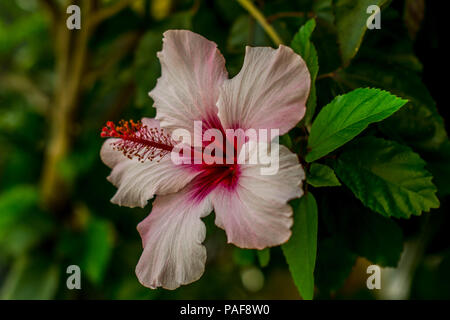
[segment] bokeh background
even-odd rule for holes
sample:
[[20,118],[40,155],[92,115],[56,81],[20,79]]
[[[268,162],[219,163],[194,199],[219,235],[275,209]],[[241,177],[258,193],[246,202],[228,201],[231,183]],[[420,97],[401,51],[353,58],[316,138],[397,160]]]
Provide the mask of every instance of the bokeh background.
[[[216,42],[226,59],[230,77],[238,72],[242,64],[245,45],[273,46],[271,40],[251,15],[234,0],[79,0],[1,0],[0,5],[0,299],[300,299],[280,248],[274,248],[260,256],[253,250],[243,250],[227,244],[224,232],[214,226],[213,214],[206,218],[208,259],[205,273],[199,281],[174,291],[146,289],[138,283],[133,271],[143,248],[135,226],[151,211],[151,204],[142,210],[115,206],[109,202],[116,189],[105,180],[110,170],[99,161],[100,131],[106,120],[135,119],[154,116],[153,102],[147,95],[161,73],[156,54],[161,48],[162,33],[169,29],[190,29]],[[361,204],[345,200],[348,191],[321,190],[317,192],[319,199],[319,245],[316,272],[316,297],[320,299],[446,299],[450,298],[450,251],[448,207],[450,150],[434,154],[427,147],[445,127],[440,116],[436,115],[434,131],[429,135],[430,122],[409,124],[425,131],[420,144],[411,146],[430,161],[439,190],[441,208],[418,217],[386,223],[370,217],[361,229],[353,229],[354,219],[361,219]],[[382,30],[368,31],[360,51],[349,67],[372,78],[372,71],[363,68],[375,60],[379,66],[371,84],[360,82],[359,86],[380,86],[399,94],[406,92],[412,103],[409,108],[420,115],[428,106],[444,115],[448,81],[444,83],[437,75],[444,74],[442,44],[443,11],[435,1],[394,0],[382,8]],[[317,24],[313,37],[319,56],[318,105],[323,106],[348,87],[329,73],[341,69],[331,0],[256,0],[256,5],[287,45],[308,18],[315,17]],[[382,269],[382,290],[369,291],[366,286],[366,268],[377,254],[392,257],[397,266]],[[68,4],[78,4],[83,10],[81,30],[69,31],[66,26]],[[82,272],[82,290],[68,290],[66,268],[70,265],[79,265]],[[334,232],[345,235],[342,242],[330,237]],[[344,219],[340,219],[341,210],[354,212]],[[361,250],[355,243],[366,244],[371,253]],[[386,130],[397,125],[394,119],[384,125]],[[431,118],[425,111],[422,118]]]

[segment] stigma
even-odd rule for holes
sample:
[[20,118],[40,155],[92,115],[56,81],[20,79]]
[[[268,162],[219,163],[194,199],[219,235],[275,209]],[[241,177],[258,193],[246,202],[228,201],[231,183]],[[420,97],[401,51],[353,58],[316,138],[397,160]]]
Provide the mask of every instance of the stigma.
[[136,158],[142,162],[149,160],[151,161],[155,159],[158,161],[172,151],[175,145],[175,141],[171,138],[170,134],[166,133],[163,128],[149,127],[143,124],[139,121],[135,123],[133,120],[127,121],[121,120],[117,126],[111,121],[107,122],[101,133],[101,137],[106,138],[117,138],[118,140],[111,144],[114,149],[121,152],[130,159]]

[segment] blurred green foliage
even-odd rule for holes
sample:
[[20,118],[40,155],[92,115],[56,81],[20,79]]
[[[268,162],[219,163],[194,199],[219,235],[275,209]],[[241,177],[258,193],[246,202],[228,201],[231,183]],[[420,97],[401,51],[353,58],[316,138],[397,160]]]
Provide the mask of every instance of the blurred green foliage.
[[[155,116],[149,94],[160,74],[160,66],[156,54],[162,47],[162,33],[169,29],[190,29],[217,43],[226,60],[230,77],[240,71],[246,46],[273,46],[263,28],[234,0],[136,0],[128,6],[117,7],[120,1],[92,0],[92,12],[119,8],[94,27],[85,45],[86,57],[80,70],[76,69],[77,45],[69,44],[67,67],[82,72],[70,112],[64,113],[68,132],[64,137],[67,147],[54,166],[57,181],[50,190],[59,201],[57,205],[49,204],[43,191],[53,138],[58,135],[58,96],[70,95],[70,77],[60,77],[61,53],[56,39],[65,27],[65,1],[13,0],[0,2],[0,299],[163,299],[172,298],[195,299],[300,298],[281,249],[277,247],[261,251],[240,249],[226,243],[225,233],[214,225],[213,215],[206,218],[208,259],[205,273],[199,281],[172,291],[147,289],[139,284],[133,271],[143,248],[135,226],[151,211],[150,204],[144,209],[132,209],[115,206],[108,202],[116,190],[106,179],[110,170],[100,162],[99,153],[102,142],[99,133],[104,121]],[[359,149],[352,149],[352,144],[333,152],[306,169],[310,183],[307,188],[317,200],[318,235],[311,247],[317,246],[316,268],[302,268],[302,262],[316,259],[301,250],[295,255],[298,244],[290,245],[288,259],[311,274],[307,280],[294,273],[295,283],[308,282],[314,276],[315,288],[308,288],[307,297],[330,298],[390,298],[382,292],[369,292],[365,286],[366,274],[359,267],[368,261],[386,267],[395,267],[399,262],[405,240],[424,239],[424,250],[417,253],[410,298],[449,298],[450,286],[448,271],[450,253],[448,206],[450,190],[450,147],[443,117],[421,77],[422,65],[414,52],[415,39],[411,38],[402,19],[405,1],[377,1],[382,7],[382,29],[366,31],[365,0],[358,7],[345,0],[270,0],[254,2],[285,43],[304,57],[312,74],[313,84],[306,120],[281,140],[304,159],[307,149],[307,134],[314,116],[337,96],[360,87],[374,87],[387,90],[410,102],[391,117],[371,125],[363,133],[365,141],[382,141],[386,139],[417,161],[399,173],[430,171],[437,189],[441,208],[406,220],[384,217],[364,207],[363,203],[377,212],[378,207],[356,199],[351,192],[354,181],[367,177],[350,163],[357,158]],[[74,263],[82,269],[82,290],[68,290],[66,268]],[[242,280],[244,272],[253,267],[264,274],[264,286],[255,292]],[[398,204],[402,212],[409,210],[400,199]],[[296,221],[307,219],[296,210]],[[82,31],[73,30],[74,39],[78,39]],[[424,209],[437,206],[434,199]],[[84,8],[86,1],[72,1]],[[413,202],[421,200],[406,194]],[[349,187],[340,187],[339,179]],[[370,159],[370,149],[363,156]],[[405,177],[397,176],[399,184]]]

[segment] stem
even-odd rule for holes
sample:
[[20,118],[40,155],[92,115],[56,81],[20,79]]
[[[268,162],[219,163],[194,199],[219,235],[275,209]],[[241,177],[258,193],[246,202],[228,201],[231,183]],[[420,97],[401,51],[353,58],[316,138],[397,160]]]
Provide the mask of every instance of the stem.
[[[69,31],[65,26],[58,29],[56,44],[56,50],[58,77],[58,83],[55,92],[54,102],[50,119],[50,130],[49,143],[46,151],[41,183],[43,204],[47,207],[57,211],[63,208],[66,199],[64,183],[60,176],[58,168],[60,163],[66,156],[71,142],[71,126],[73,114],[75,110],[80,97],[82,78],[85,68],[89,35],[90,31],[88,22],[77,32]],[[83,20],[88,21],[91,13],[91,4],[90,0],[85,0],[82,2],[84,15]],[[58,24],[65,23],[61,19]],[[71,49],[71,43],[75,45]]]
[[317,76],[316,80],[319,80],[327,78],[332,78],[336,77],[337,73],[341,71],[342,69],[342,67],[340,67],[334,71]]
[[103,21],[115,15],[136,1],[137,0],[121,0],[109,6],[99,10],[93,15],[91,21],[90,21],[92,25],[90,26],[94,27],[101,23]]
[[[120,54],[104,65],[99,72],[90,70],[88,55],[88,45],[90,37],[94,32],[95,27],[102,21],[110,17],[136,0],[124,0],[105,8],[96,10],[99,1],[85,0],[79,0],[82,10],[82,30],[68,30],[65,25],[65,15],[53,16],[55,28],[54,36],[55,36],[54,46],[56,65],[57,80],[49,117],[50,128],[47,148],[46,148],[41,178],[42,201],[44,206],[57,213],[65,213],[68,201],[67,187],[59,171],[59,166],[70,151],[70,147],[74,138],[73,133],[74,116],[84,90],[88,89],[86,81],[91,84],[109,68],[120,60],[135,47],[142,33],[130,34],[122,45],[124,50],[119,50]],[[46,3],[53,3],[55,0],[40,0]],[[132,91],[133,85],[126,87]],[[121,103],[128,100],[121,99]]]
[[53,0],[40,0],[41,5],[50,13],[52,20],[53,21],[57,21],[59,17],[62,13],[62,11],[57,3]]
[[278,46],[278,45],[283,44],[283,42],[273,27],[269,24],[264,16],[254,5],[250,0],[235,0],[244,8],[258,21],[269,37],[270,37],[274,44]]
[[315,13],[311,12],[279,12],[267,17],[267,22],[270,23],[278,19],[288,17],[306,17],[304,16],[311,18],[315,17]]

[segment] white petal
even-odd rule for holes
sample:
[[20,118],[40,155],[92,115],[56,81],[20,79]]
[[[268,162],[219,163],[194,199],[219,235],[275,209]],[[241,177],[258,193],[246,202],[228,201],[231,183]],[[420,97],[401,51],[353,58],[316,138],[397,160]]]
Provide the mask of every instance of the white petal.
[[164,33],[163,48],[158,54],[162,70],[156,86],[149,94],[154,100],[157,111],[156,119],[161,120],[161,126],[170,130],[179,129],[185,129],[192,133],[194,121],[204,121],[206,127],[213,127],[219,124],[216,104],[219,94],[220,86],[227,77],[224,59],[217,48],[216,44],[197,34],[186,30],[170,30]]
[[[144,207],[151,198],[156,194],[166,194],[175,192],[180,190],[200,172],[183,165],[175,165],[171,159],[170,154],[165,155],[162,159],[147,160],[142,163],[136,158],[130,159],[124,156],[122,152],[113,149],[113,143],[119,139],[107,139],[103,145],[100,153],[102,161],[112,169],[111,173],[107,179],[119,189],[110,201],[121,206],[136,207]],[[158,124],[155,120],[144,118],[142,121],[144,125],[149,125],[152,127],[159,128]]]
[[305,105],[309,95],[310,83],[310,75],[306,65],[302,58],[296,54],[288,47],[281,45],[277,50],[267,47],[247,47],[243,66],[240,72],[232,79],[224,81],[217,104],[219,109],[219,117],[224,128],[261,129],[280,129],[280,136],[293,128],[303,117],[306,109]]
[[231,190],[220,186],[213,191],[211,197],[216,215],[216,224],[226,231],[228,242],[243,248],[261,249],[282,244],[288,240],[291,234],[290,228],[293,222],[292,215],[293,210],[286,202],[292,199],[300,197],[303,193],[301,187],[304,176],[303,168],[299,163],[296,155],[292,153],[284,146],[280,146],[279,169],[275,175],[261,175],[260,169],[264,166],[245,164],[240,167],[241,172],[235,189]]
[[206,249],[202,244],[205,238],[206,230],[205,226],[201,219],[211,212],[212,208],[210,200],[206,198],[199,202],[194,200],[187,187],[178,193],[164,196],[158,196],[153,203],[152,213],[138,225],[138,230],[142,238],[144,250],[136,268],[136,274],[140,282],[145,286],[151,288],[163,287],[167,289],[174,289],[182,285],[190,283],[199,279],[203,273],[206,260]]

